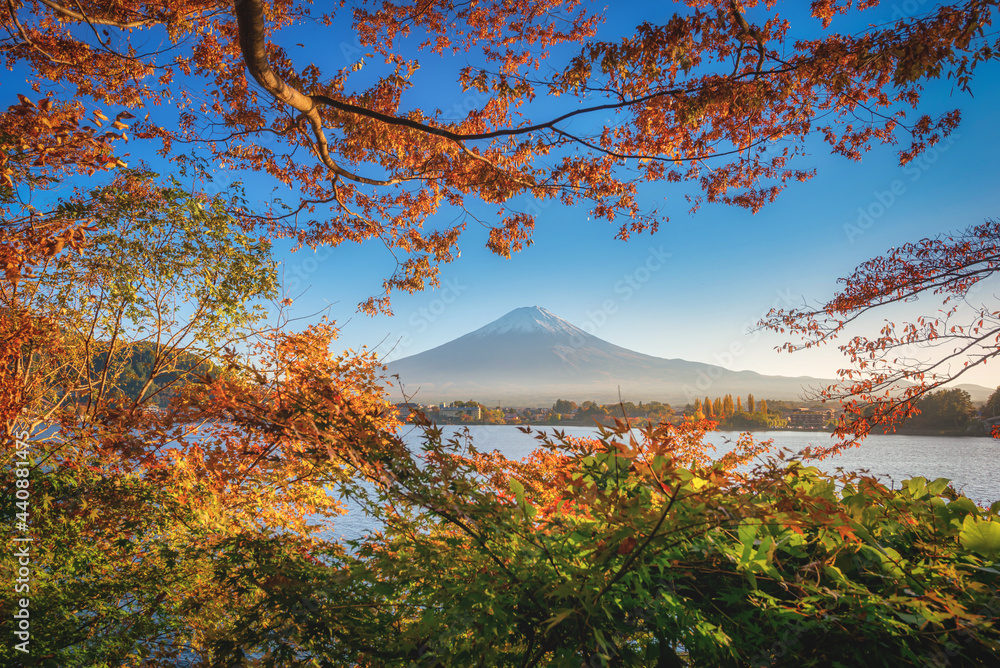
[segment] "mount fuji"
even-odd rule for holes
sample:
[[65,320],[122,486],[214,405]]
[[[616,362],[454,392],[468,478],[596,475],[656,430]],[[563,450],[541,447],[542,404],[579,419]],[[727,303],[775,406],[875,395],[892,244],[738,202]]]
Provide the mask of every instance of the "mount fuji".
[[807,388],[828,384],[827,380],[808,377],[767,376],[751,371],[733,371],[716,365],[650,356],[618,346],[590,334],[542,308],[535,306],[515,309],[495,321],[441,346],[388,363],[387,371],[393,378],[395,400],[407,397],[420,403],[475,399],[487,405],[501,404],[527,406],[545,405],[561,398],[578,401],[593,400],[603,403],[617,401],[619,396],[628,401],[656,400],[683,405],[701,397],[752,393],[761,398],[798,400]]

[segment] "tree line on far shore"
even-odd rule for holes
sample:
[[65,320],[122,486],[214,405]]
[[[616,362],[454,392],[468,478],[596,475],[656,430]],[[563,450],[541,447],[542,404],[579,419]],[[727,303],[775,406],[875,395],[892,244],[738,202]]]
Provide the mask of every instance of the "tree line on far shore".
[[[540,422],[591,425],[597,422],[606,424],[616,418],[649,421],[656,423],[709,420],[717,423],[717,428],[722,430],[749,431],[789,427],[788,414],[806,408],[824,410],[813,403],[776,400],[757,400],[751,392],[745,397],[728,394],[712,398],[707,396],[676,410],[670,404],[657,401],[639,402],[623,401],[605,404],[590,400],[579,402],[560,398],[548,409],[489,407],[473,399],[452,402],[452,407],[479,408],[478,419],[463,413],[456,421],[492,424],[518,423],[535,424]],[[916,402],[919,413],[912,416],[900,427],[900,431],[945,434],[989,433],[990,429],[984,420],[1000,416],[1000,386],[982,407],[977,407],[967,391],[957,388],[929,393]],[[839,411],[832,410],[822,426],[831,429],[836,426]],[[441,417],[435,410],[427,413],[432,419]]]

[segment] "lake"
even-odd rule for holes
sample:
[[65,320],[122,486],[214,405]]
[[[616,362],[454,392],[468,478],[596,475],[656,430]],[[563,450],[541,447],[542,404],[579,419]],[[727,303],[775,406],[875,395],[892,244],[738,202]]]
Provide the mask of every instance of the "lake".
[[[849,471],[865,470],[897,488],[900,480],[920,476],[932,480],[943,477],[951,480],[958,491],[982,506],[1000,500],[1000,440],[981,437],[953,437],[898,435],[872,435],[858,447],[814,463],[820,469],[832,472],[839,467]],[[514,425],[475,425],[467,427],[478,450],[483,451],[496,450],[510,459],[522,459],[538,446],[532,434],[524,434]],[[772,439],[776,448],[786,448],[797,452],[808,446],[830,445],[832,435],[822,432],[774,431],[753,433],[757,441]],[[349,507],[350,513],[336,520],[335,535],[342,538],[356,538],[375,526],[371,519],[358,509]],[[715,431],[708,434],[706,440],[717,447],[716,455],[726,452],[740,433]],[[569,436],[594,436],[597,428],[577,426],[561,428]],[[402,433],[405,440],[415,446],[420,442],[421,431],[407,426]],[[463,431],[461,426],[443,426],[445,437]],[[533,427],[551,433],[553,427]]]

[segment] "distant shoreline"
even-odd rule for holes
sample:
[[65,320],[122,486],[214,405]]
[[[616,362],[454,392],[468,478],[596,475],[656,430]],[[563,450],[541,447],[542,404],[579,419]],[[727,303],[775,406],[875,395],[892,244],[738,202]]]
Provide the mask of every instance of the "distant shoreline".
[[[595,422],[588,423],[578,422],[541,423],[523,424],[505,423],[501,424],[482,421],[454,422],[435,421],[438,426],[450,426],[454,427],[473,426],[487,426],[541,429],[559,429],[565,427],[584,427],[595,428],[599,425]],[[952,431],[941,431],[910,429],[898,429],[893,432],[881,432],[872,435],[897,436],[925,436],[958,438],[971,437],[992,438],[988,432],[975,433]],[[778,432],[799,433],[823,433],[833,436],[833,431],[829,429],[819,429],[776,427],[760,429],[714,429],[713,432],[741,434],[746,433]],[[633,426],[642,427],[645,423],[640,421]]]

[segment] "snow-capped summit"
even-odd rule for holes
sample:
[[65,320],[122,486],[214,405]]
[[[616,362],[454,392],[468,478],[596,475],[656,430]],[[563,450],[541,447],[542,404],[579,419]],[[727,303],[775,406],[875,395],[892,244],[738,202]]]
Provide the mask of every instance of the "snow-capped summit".
[[583,331],[545,309],[538,306],[516,308],[500,318],[469,334],[472,337],[481,337],[511,334],[522,334],[541,333],[571,335],[586,335]]
[[817,385],[825,380],[765,376],[749,371],[732,371],[718,366],[679,359],[663,359],[622,348],[587,332],[540,307],[521,307],[474,331],[435,348],[389,363],[389,375],[398,375],[400,392],[416,401],[427,403],[473,398],[490,404],[543,405],[562,397],[574,400],[615,401],[620,394],[629,400],[654,399],[682,404],[706,394],[706,387],[719,394],[751,392],[774,399],[797,398],[804,384]]
[[[706,395],[753,394],[771,399],[799,399],[805,387],[824,386],[836,381],[806,377],[767,376],[751,371],[737,371],[706,363],[654,357],[610,343],[537,306],[518,308],[474,331],[432,349],[388,363],[389,376],[399,376],[392,381],[395,399],[427,403],[473,399],[489,404],[544,406],[560,398],[577,401],[594,400],[599,402],[659,400],[682,406]],[[597,327],[591,320],[588,329],[596,333]]]

